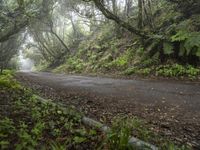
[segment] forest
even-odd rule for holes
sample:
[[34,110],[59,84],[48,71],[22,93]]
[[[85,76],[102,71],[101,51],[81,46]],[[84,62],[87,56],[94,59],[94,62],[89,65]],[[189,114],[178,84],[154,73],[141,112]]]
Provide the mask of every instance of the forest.
[[144,150],[196,150],[200,149],[200,12],[200,0],[194,0],[0,0],[0,149],[11,149],[22,150],[26,149],[79,150]]

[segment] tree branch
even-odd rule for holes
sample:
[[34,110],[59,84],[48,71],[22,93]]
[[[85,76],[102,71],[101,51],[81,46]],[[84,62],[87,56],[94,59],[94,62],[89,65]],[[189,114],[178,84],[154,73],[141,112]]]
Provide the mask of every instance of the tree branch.
[[143,38],[150,38],[151,36],[150,37],[149,33],[142,31],[134,27],[127,22],[126,22],[122,20],[117,16],[111,12],[107,9],[106,9],[101,0],[93,0],[93,1],[98,9],[105,15],[105,17],[114,21],[121,26],[133,33]]

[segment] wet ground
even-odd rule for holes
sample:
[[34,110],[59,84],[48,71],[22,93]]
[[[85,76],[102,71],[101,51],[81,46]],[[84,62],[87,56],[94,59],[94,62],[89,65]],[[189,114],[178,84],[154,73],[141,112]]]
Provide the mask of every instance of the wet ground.
[[21,72],[17,74],[17,79],[26,85],[41,92],[46,97],[60,101],[65,104],[71,104],[76,106],[81,111],[82,111],[92,118],[109,122],[113,117],[119,114],[125,114],[142,118],[152,126],[152,130],[170,138],[176,142],[181,143],[186,143],[192,146],[200,149],[200,82],[184,82],[165,80],[166,81],[146,80],[139,79],[131,80],[117,79],[97,77],[78,76],[47,73],[43,72],[39,73],[29,72]]

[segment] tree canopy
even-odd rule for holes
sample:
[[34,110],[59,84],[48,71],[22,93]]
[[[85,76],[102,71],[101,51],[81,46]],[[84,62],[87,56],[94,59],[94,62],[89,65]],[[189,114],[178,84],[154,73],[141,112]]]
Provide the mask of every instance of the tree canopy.
[[1,45],[20,36],[26,32],[28,39],[32,39],[22,43],[28,47],[28,49],[37,49],[43,58],[53,66],[56,64],[63,63],[68,56],[77,53],[80,45],[87,39],[91,39],[98,35],[103,26],[110,25],[114,27],[108,33],[117,37],[123,37],[123,33],[129,34],[135,38],[135,41],[140,41],[140,46],[145,49],[145,55],[152,57],[158,53],[161,61],[168,59],[169,56],[181,61],[189,63],[197,64],[200,56],[200,45],[197,39],[199,39],[199,10],[200,2],[197,0],[188,0],[184,1],[176,0],[103,0],[21,0],[15,1],[9,0],[0,2],[1,11],[0,20],[0,39]]

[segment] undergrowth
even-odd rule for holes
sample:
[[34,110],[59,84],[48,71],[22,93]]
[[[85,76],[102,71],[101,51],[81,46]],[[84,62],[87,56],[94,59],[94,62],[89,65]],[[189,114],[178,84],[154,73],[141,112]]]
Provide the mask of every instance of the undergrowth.
[[14,80],[10,74],[5,73],[0,76],[0,90],[2,98],[1,102],[0,129],[0,149],[44,149],[80,149],[81,147],[87,149],[93,149],[97,146],[99,142],[100,136],[97,136],[97,132],[99,132],[94,129],[84,126],[81,122],[81,118],[82,114],[78,113],[74,108],[70,107],[63,109],[59,106],[55,104],[46,102],[42,102],[38,100],[36,96],[32,95],[32,92],[21,86],[18,82]]
[[190,65],[182,66],[184,65],[176,64],[172,64],[174,65],[166,64],[168,65],[163,65],[153,66],[146,68],[131,67],[127,69],[123,72],[123,74],[128,75],[137,74],[146,76],[149,75],[157,76],[168,77],[177,77],[182,78],[186,77],[192,80],[194,79],[198,79],[198,78],[200,74],[200,68],[196,68]]
[[[198,79],[200,74],[200,69],[197,64],[197,67],[184,63],[179,63],[174,57],[175,53],[174,42],[180,41],[183,46],[179,45],[179,55],[184,59],[185,56],[190,54],[193,50],[197,54],[199,53],[199,49],[197,52],[198,43],[199,43],[196,36],[200,37],[198,33],[194,37],[193,33],[188,31],[182,32],[183,27],[180,25],[181,30],[177,27],[177,33],[171,37],[172,42],[164,43],[159,52],[158,50],[154,55],[150,57],[147,51],[152,51],[156,44],[162,44],[158,42],[155,44],[154,42],[145,49],[141,45],[140,40],[134,37],[129,36],[130,40],[125,36],[120,37],[112,36],[108,35],[110,28],[109,26],[103,26],[101,32],[97,33],[95,37],[89,39],[81,42],[76,53],[67,57],[66,61],[63,65],[59,66],[53,70],[53,72],[62,73],[72,73],[99,74],[97,73],[103,74],[132,75],[132,74],[142,76],[154,76],[184,78],[193,79]],[[161,62],[161,53],[167,57],[166,62]],[[175,62],[170,63],[171,58]],[[184,29],[186,25],[183,21]]]
[[[68,73],[102,73],[111,74],[128,75],[151,76],[171,77],[182,78],[187,78],[192,80],[197,79],[199,78],[200,74],[200,69],[199,67],[195,67],[191,65],[183,65],[176,63],[173,64],[171,63],[161,65],[157,62],[156,58],[151,59],[147,59],[144,61],[142,61],[142,58],[137,57],[135,53],[134,53],[132,49],[126,49],[128,50],[115,58],[111,55],[111,53],[106,52],[105,54],[101,54],[96,52],[90,53],[87,56],[87,61],[76,56],[73,56],[66,61],[66,63],[60,66],[53,70],[55,72],[59,73],[63,72]],[[139,52],[141,51],[143,50],[139,50]]]

